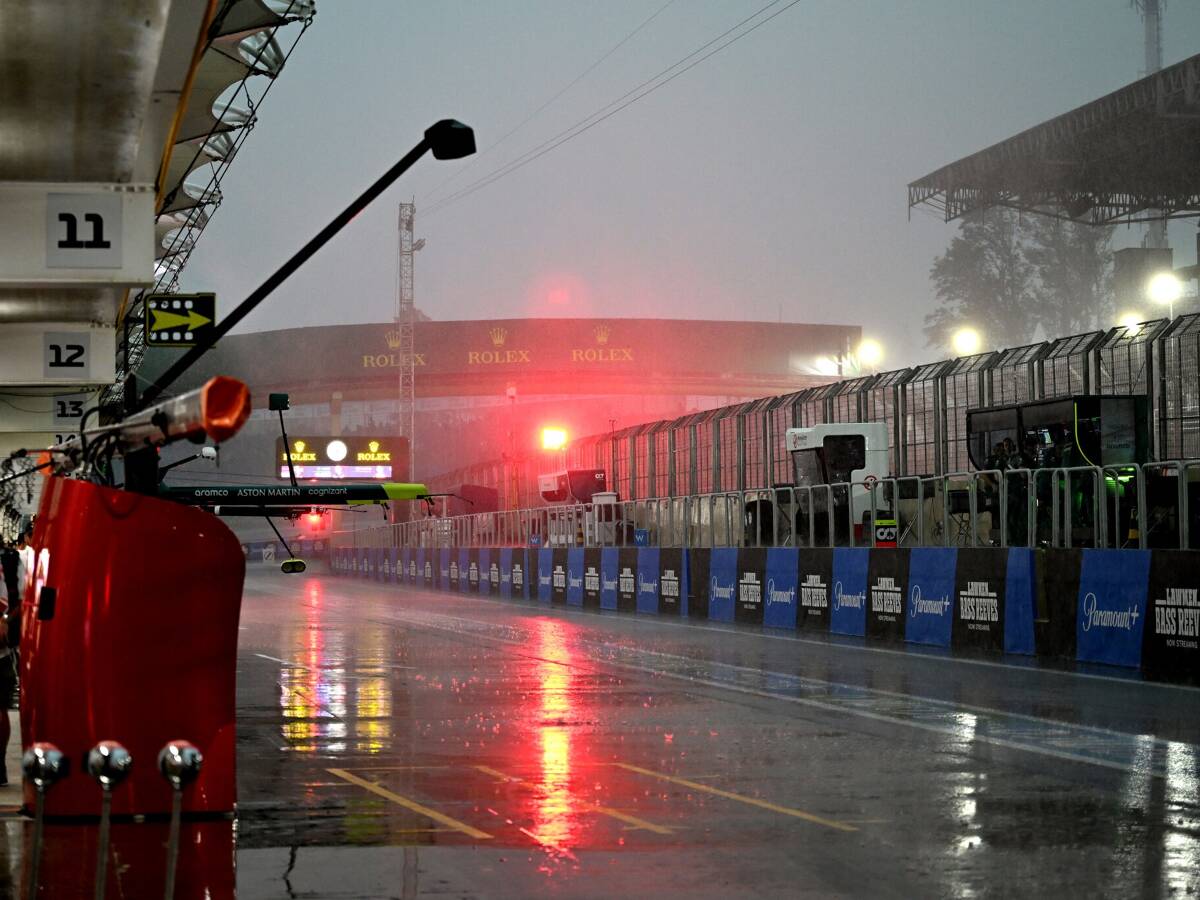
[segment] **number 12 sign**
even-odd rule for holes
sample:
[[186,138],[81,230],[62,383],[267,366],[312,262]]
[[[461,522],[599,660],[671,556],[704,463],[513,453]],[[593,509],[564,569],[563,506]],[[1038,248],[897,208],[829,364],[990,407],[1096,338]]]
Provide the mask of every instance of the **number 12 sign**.
[[76,332],[45,332],[43,351],[43,374],[45,378],[60,379],[78,374],[81,380],[86,380],[90,372],[90,333],[85,331]]

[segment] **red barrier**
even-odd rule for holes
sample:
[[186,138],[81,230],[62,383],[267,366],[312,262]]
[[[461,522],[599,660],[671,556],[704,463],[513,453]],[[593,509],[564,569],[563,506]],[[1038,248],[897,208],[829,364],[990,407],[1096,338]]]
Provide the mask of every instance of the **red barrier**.
[[[234,822],[227,820],[183,822],[175,883],[175,900],[234,900],[236,894]],[[166,875],[168,823],[163,820],[141,823],[119,822],[112,826],[106,893],[107,898],[162,898]],[[52,900],[93,898],[98,834],[98,824],[50,824],[45,827],[37,897]],[[30,897],[29,887],[32,822],[24,822],[22,890],[13,896]]]
[[[74,480],[50,478],[43,494],[34,539],[37,561],[34,579],[24,596],[21,656],[21,722],[24,747],[41,740],[54,743],[70,758],[71,774],[47,793],[46,812],[50,816],[99,814],[101,790],[82,768],[86,751],[103,738],[120,741],[135,761],[130,777],[113,791],[113,814],[164,814],[170,811],[171,793],[156,767],[157,753],[168,740],[186,739],[198,746],[206,758],[201,776],[185,791],[185,812],[229,812],[235,806],[235,683],[238,622],[245,564],[239,542],[224,524],[208,513],[157,499]],[[26,784],[25,802],[32,809],[32,787]]]

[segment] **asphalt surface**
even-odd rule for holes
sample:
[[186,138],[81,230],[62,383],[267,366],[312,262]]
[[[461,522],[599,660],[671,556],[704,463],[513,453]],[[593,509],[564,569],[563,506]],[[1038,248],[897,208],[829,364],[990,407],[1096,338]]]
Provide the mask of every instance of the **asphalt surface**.
[[[179,895],[252,898],[785,897],[1186,896],[1200,893],[1200,691],[1100,673],[1072,673],[836,640],[442,594],[333,576],[287,576],[259,567],[248,574],[240,635],[238,690],[239,817],[236,823],[205,823],[203,839],[229,871],[208,871],[206,885],[182,885]],[[29,825],[8,819],[0,837],[13,881]],[[49,845],[72,849],[55,864],[80,866],[83,892],[94,845],[47,836]],[[158,896],[161,873],[147,873],[138,888],[130,866],[121,896]],[[201,841],[197,826],[187,826],[184,839]]]
[[238,895],[251,897],[806,896],[1150,896],[1200,893],[1200,691],[1122,678],[1070,673],[728,628],[454,596],[333,577],[288,578],[260,569],[247,579],[239,659]]

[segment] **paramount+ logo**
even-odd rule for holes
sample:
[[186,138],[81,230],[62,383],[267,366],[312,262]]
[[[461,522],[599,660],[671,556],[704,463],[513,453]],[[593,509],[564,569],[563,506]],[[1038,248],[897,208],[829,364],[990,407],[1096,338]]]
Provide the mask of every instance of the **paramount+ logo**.
[[1124,609],[1108,609],[1100,607],[1096,595],[1089,591],[1084,598],[1082,612],[1082,629],[1085,633],[1095,629],[1116,629],[1132,631],[1135,627],[1140,614],[1135,606],[1129,606]]

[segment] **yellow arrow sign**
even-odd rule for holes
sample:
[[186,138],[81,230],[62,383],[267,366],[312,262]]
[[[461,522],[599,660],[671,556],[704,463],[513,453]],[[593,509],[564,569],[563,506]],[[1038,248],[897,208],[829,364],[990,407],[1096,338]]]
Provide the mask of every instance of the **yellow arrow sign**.
[[210,323],[211,319],[202,315],[194,310],[190,310],[186,315],[179,314],[157,309],[152,309],[153,322],[151,330],[156,331],[174,328],[182,326],[191,331],[196,330],[199,326]]

